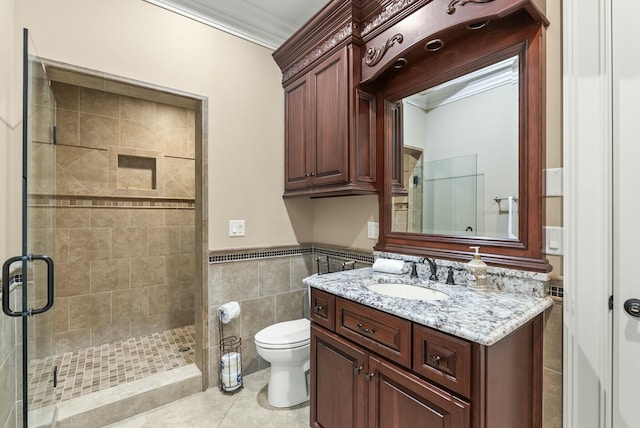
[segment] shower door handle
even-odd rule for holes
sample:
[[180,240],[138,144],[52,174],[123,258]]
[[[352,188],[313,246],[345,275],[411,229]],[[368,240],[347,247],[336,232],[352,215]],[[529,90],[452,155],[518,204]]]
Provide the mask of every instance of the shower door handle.
[[[54,262],[49,256],[43,255],[30,255],[24,256],[19,256],[8,259],[3,265],[2,276],[2,308],[4,313],[9,316],[15,317],[26,316],[30,316],[43,313],[49,310],[54,305]],[[43,307],[36,309],[30,308],[26,311],[13,311],[10,306],[10,286],[9,269],[11,265],[16,262],[31,262],[36,260],[40,260],[45,262],[47,266],[47,303]],[[22,272],[22,285],[26,286],[25,282],[27,278],[25,272]]]

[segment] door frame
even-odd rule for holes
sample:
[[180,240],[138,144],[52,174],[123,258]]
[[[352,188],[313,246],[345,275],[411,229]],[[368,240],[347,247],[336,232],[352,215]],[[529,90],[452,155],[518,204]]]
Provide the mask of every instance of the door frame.
[[563,239],[566,244],[564,261],[563,351],[563,426],[567,428],[612,427],[612,318],[608,303],[613,291],[612,207],[613,199],[612,179],[613,165],[612,111],[611,0],[563,0],[563,80],[564,234]]

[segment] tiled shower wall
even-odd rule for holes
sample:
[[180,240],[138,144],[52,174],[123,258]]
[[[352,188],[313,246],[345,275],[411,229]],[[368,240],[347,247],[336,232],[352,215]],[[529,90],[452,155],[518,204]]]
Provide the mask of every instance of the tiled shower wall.
[[[195,124],[192,110],[71,85],[54,82],[53,87],[57,102],[58,141],[56,148],[56,196],[43,194],[31,196],[31,221],[38,226],[33,235],[34,241],[55,241],[54,259],[56,263],[56,297],[53,313],[55,328],[54,353],[60,353],[194,323],[195,176],[194,163]],[[143,162],[118,164],[119,154]],[[55,216],[49,215],[55,205]]]

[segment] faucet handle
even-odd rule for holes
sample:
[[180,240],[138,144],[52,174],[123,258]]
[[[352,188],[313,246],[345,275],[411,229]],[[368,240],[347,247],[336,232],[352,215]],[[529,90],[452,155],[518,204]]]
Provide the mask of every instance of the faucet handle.
[[453,272],[453,267],[451,266],[449,266],[448,271],[446,282],[446,284],[456,284],[454,283]]
[[411,267],[410,278],[418,278],[417,267],[415,262],[411,262]]
[[437,266],[436,261],[426,257],[426,261],[429,263],[430,269],[431,274],[429,280],[433,281],[437,281],[438,280],[437,271]]

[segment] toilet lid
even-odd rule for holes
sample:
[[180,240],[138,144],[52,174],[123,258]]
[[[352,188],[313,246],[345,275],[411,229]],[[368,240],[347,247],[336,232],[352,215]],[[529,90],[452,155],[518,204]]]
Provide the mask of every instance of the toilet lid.
[[305,345],[310,342],[310,321],[305,318],[301,319],[274,324],[263,329],[256,334],[254,338],[256,344],[266,348],[293,348]]

